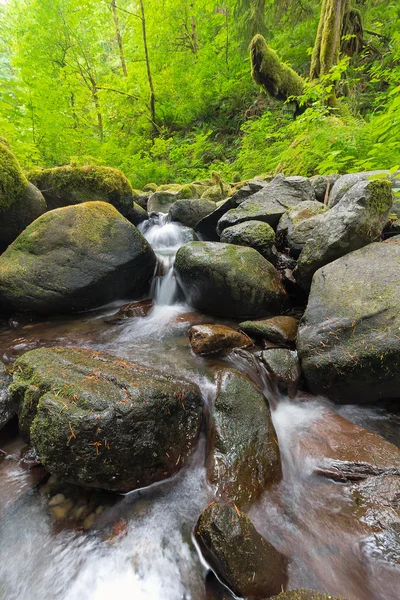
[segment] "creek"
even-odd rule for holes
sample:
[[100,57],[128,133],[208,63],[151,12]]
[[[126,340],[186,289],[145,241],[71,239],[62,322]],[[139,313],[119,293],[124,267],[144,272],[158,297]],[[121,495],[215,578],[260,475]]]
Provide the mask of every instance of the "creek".
[[[191,324],[216,321],[210,317],[196,313],[183,301],[173,269],[175,254],[180,246],[190,240],[190,231],[160,214],[143,223],[140,229],[157,253],[158,267],[151,289],[154,304],[148,315],[112,324],[106,321],[125,301],[92,312],[38,321],[15,321],[0,331],[0,354],[4,362],[10,364],[22,353],[41,346],[73,346],[90,348],[185,378],[199,385],[207,413],[216,394],[215,370],[222,365],[232,365],[256,380],[270,405],[282,457],[283,481],[264,493],[248,513],[259,532],[289,558],[289,589],[301,587],[322,590],[350,600],[397,600],[398,571],[385,566],[361,545],[366,533],[351,520],[348,494],[342,485],[314,475],[316,457],[301,444],[310,424],[322,424],[333,411],[400,446],[399,416],[388,407],[334,406],[325,399],[300,394],[292,400],[278,395],[264,373],[256,374],[240,354],[224,359],[206,359],[192,354],[186,333]],[[49,510],[46,492],[47,478],[41,467],[31,465],[22,440],[18,437],[16,424],[12,423],[0,436],[0,447],[7,455],[0,460],[0,600],[169,600],[215,600],[234,597],[211,575],[193,542],[192,531],[200,513],[213,499],[213,490],[207,481],[205,468],[206,442],[204,433],[189,464],[174,478],[122,496],[100,493],[97,503],[101,508],[92,527],[85,529],[67,521],[56,521]],[[218,318],[219,323],[237,325]],[[74,494],[85,494],[77,488]]]

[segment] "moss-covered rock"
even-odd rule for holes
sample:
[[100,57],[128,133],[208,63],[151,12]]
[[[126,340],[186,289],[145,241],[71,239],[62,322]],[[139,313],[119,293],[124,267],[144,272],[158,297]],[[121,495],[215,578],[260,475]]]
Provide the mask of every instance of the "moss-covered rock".
[[248,336],[231,328],[224,325],[212,324],[203,324],[191,327],[188,334],[192,349],[195,354],[203,355],[229,351],[235,348],[244,348],[254,345]]
[[385,176],[389,177],[389,171],[381,170],[376,170],[374,171],[369,171],[357,173],[352,173],[340,176],[335,182],[329,194],[328,207],[332,208],[339,203],[346,193],[355,185],[366,180],[371,177],[378,176]]
[[121,298],[132,296],[140,297],[147,289],[156,265],[156,257],[149,244],[133,225],[109,204],[101,202],[89,202],[54,210],[43,215],[28,227],[0,257],[0,301],[8,311],[18,310],[35,312],[44,314],[88,309]]
[[380,238],[381,234],[390,214],[393,202],[393,196],[390,183],[385,180],[375,180],[373,181],[362,181],[354,185],[345,195],[340,202],[330,210],[314,219],[312,234],[303,247],[297,263],[296,278],[303,289],[308,291],[314,274],[319,268],[331,262]]
[[1,361],[0,364],[0,431],[15,414],[14,407],[9,393],[8,388],[12,381],[12,377],[11,376]]
[[49,209],[53,209],[75,204],[92,201],[101,201],[110,203],[125,217],[130,218],[132,212],[133,194],[132,186],[122,172],[114,168],[93,166],[80,167],[65,166],[47,169],[37,169],[28,173],[29,178],[43,194]]
[[308,386],[313,393],[326,395],[339,401],[355,403],[379,400],[390,397],[399,398],[400,381],[400,243],[395,237],[386,242],[371,244],[347,255],[318,270],[314,276],[308,304],[298,333],[298,349]]
[[264,186],[259,191],[243,202],[235,209],[230,210],[223,215],[218,222],[217,230],[220,235],[225,228],[247,221],[254,220],[266,222],[275,229],[278,224],[279,220],[288,209],[297,205],[301,202],[308,200],[315,200],[315,196],[310,181],[304,177],[285,177],[279,174],[271,183]]
[[261,319],[253,321],[246,321],[239,324],[239,329],[251,337],[265,339],[277,344],[291,344],[295,343],[298,329],[298,320],[292,317],[283,315],[265,319]]
[[153,192],[157,191],[158,187],[158,185],[154,183],[147,183],[143,188],[143,192]]
[[4,143],[0,143],[0,251],[5,249],[28,225],[47,210],[45,201],[41,193],[26,179],[16,158],[9,148]]
[[148,485],[172,475],[186,462],[198,439],[202,415],[202,400],[198,389],[189,383],[134,364],[85,349],[51,348],[30,351],[17,360],[14,369],[14,384],[9,388],[19,416],[20,427],[25,439],[29,439],[43,464],[49,472],[68,482],[120,492],[125,492]]
[[178,192],[178,199],[182,200],[183,199],[194,199],[199,198],[199,195],[198,190],[196,186],[192,184],[185,184],[187,185],[182,185],[179,191]]
[[261,353],[261,359],[265,366],[270,376],[271,380],[275,382],[278,388],[281,392],[293,397],[297,390],[297,385],[300,378],[301,372],[298,356],[296,351],[283,348],[269,348]]
[[238,596],[251,599],[268,597],[279,592],[286,580],[286,559],[265,539],[259,534],[247,516],[233,507],[217,503],[205,509],[198,520],[195,530],[195,537],[205,558],[220,579]]
[[149,213],[155,212],[156,213],[162,212],[163,213],[168,213],[173,204],[177,201],[178,197],[178,192],[174,191],[157,191],[152,193],[148,200],[147,205],[147,209]]
[[250,247],[256,250],[268,260],[273,261],[274,259],[273,247],[275,242],[275,233],[271,226],[264,222],[255,220],[253,221],[243,222],[223,230],[220,239],[221,242]]
[[216,496],[228,503],[235,503],[239,508],[248,506],[257,499],[266,488],[281,479],[281,466],[279,450],[269,408],[263,396],[244,376],[234,369],[225,369],[218,372],[218,390],[208,427],[209,452],[207,462],[208,477],[216,487]]
[[206,200],[210,200],[216,202],[225,199],[231,194],[231,190],[230,186],[224,183],[214,185],[206,189],[202,195],[201,198]]
[[314,227],[319,220],[319,216],[327,211],[326,206],[316,201],[305,201],[286,212],[280,219],[276,232],[277,240],[279,248],[290,252],[291,256],[298,257],[303,248],[312,235]]
[[186,226],[194,228],[200,220],[215,210],[215,203],[207,200],[199,199],[184,199],[180,200],[178,199],[171,207],[169,210],[169,216],[170,220],[179,222]]
[[288,302],[286,293],[275,268],[254,249],[228,244],[209,242],[191,242],[180,248],[176,257],[175,268],[182,285],[182,289],[189,304],[200,311],[221,316],[239,317],[244,316],[264,316],[279,313],[285,310]]

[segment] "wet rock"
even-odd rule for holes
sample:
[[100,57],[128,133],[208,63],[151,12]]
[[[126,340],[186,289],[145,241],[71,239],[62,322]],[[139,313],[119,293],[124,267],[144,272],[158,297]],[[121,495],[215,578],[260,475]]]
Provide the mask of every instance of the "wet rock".
[[15,414],[15,410],[8,390],[9,385],[12,383],[12,378],[9,374],[7,370],[2,362],[0,362],[0,430],[10,421]]
[[140,206],[140,205],[135,202],[133,202],[133,207],[131,212],[129,216],[129,220],[135,225],[137,225],[144,221],[148,219],[148,215],[147,211]]
[[329,196],[328,207],[331,208],[338,204],[348,191],[355,185],[361,182],[365,182],[370,177],[376,175],[389,175],[389,170],[376,170],[374,171],[369,171],[357,173],[354,173],[343,175],[337,179],[333,186]]
[[281,466],[279,450],[269,408],[262,394],[242,375],[234,369],[219,371],[218,378],[218,391],[212,411],[208,432],[209,448],[207,463],[208,477],[216,487],[216,496],[226,502],[232,502],[241,508],[249,505],[270,485],[281,479]]
[[272,182],[245,201],[236,209],[230,210],[219,219],[217,229],[219,234],[228,227],[247,221],[254,220],[266,222],[275,229],[282,215],[291,207],[295,206],[303,201],[316,199],[310,181],[304,177],[285,177],[279,174]]
[[260,536],[247,516],[231,507],[217,502],[204,510],[199,519],[195,529],[196,539],[205,558],[220,579],[238,596],[253,599],[268,597],[279,592],[286,579],[286,559],[266,540]]
[[157,191],[150,195],[148,200],[147,207],[148,213],[156,212],[157,213],[159,212],[168,213],[171,207],[178,198],[178,191]]
[[311,236],[316,225],[319,221],[323,213],[326,213],[327,209],[324,205],[316,201],[306,201],[286,212],[279,221],[276,234],[278,243],[280,248],[290,252],[291,256],[298,257],[304,246]]
[[200,311],[221,316],[238,317],[242,316],[255,317],[282,312],[287,306],[287,296],[276,269],[254,249],[229,244],[206,242],[192,242],[179,249],[176,256],[175,269],[178,275],[182,289],[189,304]]
[[153,301],[151,298],[140,301],[132,302],[124,305],[113,315],[104,319],[105,322],[109,323],[122,322],[128,319],[132,318],[145,317],[149,313],[153,306]]
[[362,181],[353,186],[336,206],[318,218],[318,222],[314,226],[312,236],[305,244],[298,259],[296,277],[301,287],[305,290],[309,290],[314,273],[321,267],[333,261],[378,239],[388,218],[393,200],[390,182],[382,180]]
[[43,215],[27,228],[0,257],[0,301],[7,311],[28,311],[47,314],[88,309],[125,297],[142,296],[148,288],[156,263],[156,257],[151,247],[138,230],[109,204],[101,202],[90,202],[53,210]]
[[258,338],[264,338],[276,344],[295,344],[298,328],[298,320],[292,317],[283,315],[266,319],[261,319],[254,321],[245,321],[239,324],[239,328],[245,333],[251,337]]
[[212,213],[200,220],[196,226],[196,231],[202,239],[214,241],[219,241],[219,236],[217,233],[217,225],[220,218],[229,210],[237,207],[247,198],[266,186],[265,182],[253,180],[248,182],[248,184],[239,190],[215,209]]
[[268,224],[261,221],[248,221],[226,228],[222,233],[220,238],[221,242],[250,247],[256,250],[270,262],[274,262],[275,258],[273,250],[275,239],[275,232]]
[[301,370],[297,352],[282,348],[270,348],[265,350],[261,354],[261,359],[271,377],[277,384],[279,390],[283,393],[287,393],[293,397],[297,389],[297,385],[301,375]]
[[25,354],[15,363],[14,382],[10,388],[13,400],[18,411],[21,434],[29,438],[42,463],[48,471],[63,480],[80,485],[120,492],[125,492],[146,486],[171,476],[185,463],[197,442],[202,416],[202,400],[198,389],[187,382],[89,350],[56,348],[35,350]]
[[400,386],[400,273],[399,269],[400,249],[397,238],[393,238],[383,243],[374,243],[341,258],[319,270],[314,276],[308,304],[300,326],[297,345],[305,377],[310,391],[315,394],[322,394],[343,403],[358,403],[369,402],[391,397],[398,398]]
[[205,355],[220,352],[229,351],[233,348],[244,348],[254,345],[249,337],[227,326],[215,324],[206,324],[202,325],[195,325],[189,330],[188,335],[193,352],[200,355],[205,354]]
[[199,221],[215,210],[215,203],[209,200],[197,199],[181,199],[183,200],[178,200],[173,204],[169,210],[169,220],[179,222],[188,227],[194,228]]
[[120,170],[102,166],[89,166],[79,167],[63,166],[46,169],[34,169],[28,173],[28,178],[42,193],[50,210],[58,208],[91,201],[103,201],[111,204],[124,216],[129,219],[132,215],[134,195],[131,184]]
[[270,597],[270,600],[341,600],[340,598],[323,593],[317,592],[312,590],[298,589],[299,590],[294,590],[283,592],[277,596]]

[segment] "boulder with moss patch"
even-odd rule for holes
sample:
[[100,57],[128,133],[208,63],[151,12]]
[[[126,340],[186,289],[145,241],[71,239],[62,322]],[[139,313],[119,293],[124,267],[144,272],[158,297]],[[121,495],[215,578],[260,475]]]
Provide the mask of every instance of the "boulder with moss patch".
[[319,202],[315,201],[305,201],[285,213],[280,220],[277,228],[276,235],[279,248],[290,252],[290,256],[298,257],[301,251],[307,242],[312,236],[313,230],[321,215],[327,211],[327,208]]
[[258,251],[263,257],[272,262],[275,260],[274,248],[275,238],[275,233],[271,226],[264,222],[260,221],[247,221],[224,229],[220,238],[221,242],[250,247]]
[[0,430],[6,425],[15,414],[14,407],[8,389],[9,386],[12,382],[12,378],[11,376],[1,361],[0,364]]
[[26,179],[16,158],[9,148],[4,144],[0,143],[0,251],[5,249],[29,224],[41,215],[47,210],[46,202],[38,189]]
[[387,178],[390,174],[388,170],[377,170],[373,171],[369,171],[356,173],[352,173],[343,175],[337,179],[332,188],[329,195],[328,206],[329,208],[333,208],[345,195],[353,186],[370,178],[379,177]]
[[318,270],[313,279],[308,305],[301,323],[298,336],[298,350],[307,384],[312,393],[323,394],[340,402],[359,403],[399,397],[400,383],[400,246],[398,238],[391,238],[388,242],[371,244],[345,256]]
[[205,190],[201,197],[203,199],[210,200],[215,202],[226,199],[231,193],[231,189],[229,185],[224,183],[211,186]]
[[34,170],[29,173],[29,178],[39,189],[43,194],[49,209],[53,209],[90,201],[101,201],[111,203],[124,217],[131,218],[134,195],[131,184],[121,171],[108,167],[90,166],[80,167],[64,166],[54,168]]
[[304,246],[299,257],[295,274],[297,280],[302,288],[308,292],[314,273],[321,267],[380,238],[382,232],[392,208],[393,196],[390,183],[384,179],[374,181],[362,181],[353,186],[335,207],[320,216],[313,228],[312,235]]
[[20,427],[25,439],[29,439],[45,468],[62,480],[81,485],[100,488],[118,492],[127,492],[169,477],[183,466],[197,443],[202,417],[202,399],[197,387],[185,381],[87,349],[43,348],[28,352],[16,361],[14,372],[14,383],[9,388],[19,416]]
[[170,220],[179,222],[188,227],[194,228],[200,220],[215,210],[215,203],[207,200],[199,199],[178,199],[171,207],[169,210],[169,216]]
[[284,311],[288,302],[287,295],[276,269],[254,249],[215,242],[191,242],[180,248],[176,256],[175,269],[182,285],[182,289],[189,304],[193,307],[206,313],[229,317],[252,316],[263,316]]
[[132,296],[141,297],[147,290],[157,262],[151,247],[139,231],[112,206],[102,202],[89,202],[53,210],[43,215],[28,227],[8,248],[0,258],[0,301],[7,311],[29,311],[45,314],[83,310],[99,306],[117,299]]

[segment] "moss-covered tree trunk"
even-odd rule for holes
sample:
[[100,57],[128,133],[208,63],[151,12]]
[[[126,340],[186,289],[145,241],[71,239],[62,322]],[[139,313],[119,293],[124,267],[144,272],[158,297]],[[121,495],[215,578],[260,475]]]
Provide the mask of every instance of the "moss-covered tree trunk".
[[312,55],[310,73],[310,79],[315,79],[328,73],[332,67],[336,64],[340,49],[342,27],[344,15],[348,5],[348,0],[323,0],[317,34]]

